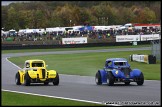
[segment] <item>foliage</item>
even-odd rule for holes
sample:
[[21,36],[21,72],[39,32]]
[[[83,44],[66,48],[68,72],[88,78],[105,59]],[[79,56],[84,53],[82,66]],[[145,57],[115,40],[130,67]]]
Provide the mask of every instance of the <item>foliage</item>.
[[19,30],[17,29],[32,28],[42,28],[55,27],[64,26],[83,25],[87,24],[92,25],[110,25],[130,23],[160,23],[161,18],[161,14],[160,9],[161,8],[160,1],[130,1],[132,2],[126,1],[85,1],[32,1],[31,2],[11,3],[10,5],[6,6],[2,6],[1,18],[2,26],[3,27],[7,30],[14,29]]

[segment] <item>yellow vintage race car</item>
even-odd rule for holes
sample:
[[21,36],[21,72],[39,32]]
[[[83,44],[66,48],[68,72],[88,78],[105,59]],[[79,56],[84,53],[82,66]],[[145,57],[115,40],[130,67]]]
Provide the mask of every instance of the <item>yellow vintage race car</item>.
[[52,81],[53,85],[58,85],[59,83],[59,77],[58,73],[54,70],[47,70],[46,68],[47,64],[46,66],[45,61],[41,60],[26,60],[24,66],[24,68],[20,70],[19,69],[15,76],[15,81],[17,86],[18,85],[24,84],[25,86],[29,86],[31,82],[32,83],[44,83],[44,85],[48,85],[50,81],[51,83]]

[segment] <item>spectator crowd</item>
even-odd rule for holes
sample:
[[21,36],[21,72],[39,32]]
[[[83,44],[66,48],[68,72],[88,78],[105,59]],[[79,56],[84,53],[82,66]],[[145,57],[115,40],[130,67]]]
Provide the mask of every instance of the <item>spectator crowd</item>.
[[161,33],[160,29],[156,28],[148,29],[141,29],[125,28],[127,29],[122,29],[114,30],[116,29],[104,30],[96,30],[74,31],[54,31],[50,32],[36,33],[38,32],[32,33],[21,33],[17,32],[1,33],[1,41],[39,41],[56,40],[61,40],[62,38],[66,38],[81,37],[85,37],[93,39],[103,39],[112,37],[114,38],[118,35],[138,35],[153,34],[157,34]]

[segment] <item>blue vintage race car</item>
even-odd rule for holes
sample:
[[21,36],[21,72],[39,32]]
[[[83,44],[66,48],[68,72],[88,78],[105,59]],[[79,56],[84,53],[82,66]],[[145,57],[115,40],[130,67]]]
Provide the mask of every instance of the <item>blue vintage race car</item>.
[[139,85],[143,85],[144,81],[144,76],[142,72],[138,69],[133,69],[133,70],[131,69],[129,64],[127,60],[124,58],[108,58],[110,59],[106,59],[105,66],[103,69],[97,71],[99,72],[96,73],[95,80],[97,85],[102,85],[100,84],[106,83],[110,86],[115,85],[113,84],[119,82],[123,82],[127,85],[129,85],[131,81],[132,82],[136,82],[138,86]]

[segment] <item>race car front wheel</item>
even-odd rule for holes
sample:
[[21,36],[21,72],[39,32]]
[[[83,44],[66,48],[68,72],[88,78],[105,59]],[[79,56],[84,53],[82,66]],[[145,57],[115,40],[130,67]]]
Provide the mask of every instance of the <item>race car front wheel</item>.
[[21,85],[20,80],[20,75],[18,71],[15,76],[15,79],[16,85]]
[[56,77],[53,82],[53,85],[58,85],[59,83],[59,76],[57,72]]
[[30,78],[28,72],[26,72],[24,78],[24,84],[25,86],[29,86],[30,84]]
[[101,79],[101,75],[99,71],[96,73],[95,80],[95,81],[97,85],[101,85],[102,84]]
[[110,86],[114,85],[114,77],[112,73],[112,72],[109,71],[107,75],[107,84]]
[[144,81],[144,77],[142,71],[139,78],[139,81],[137,81],[137,85],[143,85]]

